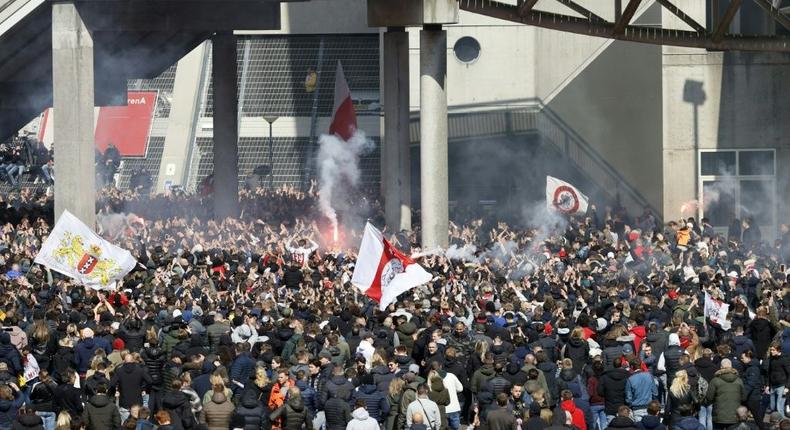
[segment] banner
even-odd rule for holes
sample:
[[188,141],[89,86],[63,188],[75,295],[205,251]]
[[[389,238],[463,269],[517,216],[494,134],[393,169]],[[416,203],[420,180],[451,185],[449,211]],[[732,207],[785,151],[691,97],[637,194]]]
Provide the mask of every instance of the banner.
[[[145,157],[157,99],[157,92],[128,92],[127,106],[115,106],[97,107],[94,111],[95,145],[100,151],[104,152],[110,143],[117,147],[121,155],[125,157]],[[38,139],[50,148],[54,140],[53,128],[55,111],[50,107],[43,114],[39,130]]]
[[112,289],[114,283],[122,278],[132,270],[137,263],[136,259],[129,252],[106,241],[100,237],[68,211],[64,211],[36,257],[35,262],[74,279],[85,286],[96,289]]

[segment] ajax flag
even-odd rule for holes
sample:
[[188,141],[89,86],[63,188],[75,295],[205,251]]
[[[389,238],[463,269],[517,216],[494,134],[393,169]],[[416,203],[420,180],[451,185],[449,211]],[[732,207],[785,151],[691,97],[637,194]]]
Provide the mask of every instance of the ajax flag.
[[413,288],[431,281],[431,275],[411,258],[406,256],[390,244],[383,236],[381,232],[369,223],[367,223],[358,256],[351,282],[355,286],[369,297],[379,302],[381,311],[396,300],[397,296]]
[[720,300],[712,298],[706,291],[705,295],[704,312],[704,316],[710,319],[714,323],[718,324],[723,329],[728,331],[731,327],[731,321],[727,320],[727,316],[729,309],[729,304],[725,303]]
[[127,251],[109,243],[99,236],[68,211],[64,211],[36,257],[35,262],[72,278],[84,285],[97,289],[104,289],[111,288],[113,283],[121,279],[134,268],[137,263],[136,259]]
[[546,197],[547,207],[551,210],[555,210],[567,215],[582,215],[587,212],[588,204],[588,197],[583,194],[575,187],[568,183],[553,177],[547,175]]

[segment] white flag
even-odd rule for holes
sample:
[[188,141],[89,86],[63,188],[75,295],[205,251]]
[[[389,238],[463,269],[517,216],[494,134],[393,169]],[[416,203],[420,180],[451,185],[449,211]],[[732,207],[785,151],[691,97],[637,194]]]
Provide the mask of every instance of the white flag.
[[720,326],[725,330],[729,330],[731,327],[731,321],[727,320],[727,316],[729,309],[729,304],[713,298],[706,291],[705,295],[704,316]]
[[587,212],[588,204],[588,197],[582,193],[575,187],[568,183],[553,177],[547,175],[546,196],[547,208],[569,215],[583,215]]
[[385,310],[387,306],[396,300],[397,296],[413,288],[431,281],[432,276],[411,258],[405,255],[394,247],[383,237],[382,233],[371,224],[367,223],[351,281],[353,285],[369,297],[379,302],[381,310]]
[[95,289],[111,289],[115,282],[121,279],[132,270],[137,263],[136,259],[129,252],[106,241],[99,236],[68,211],[64,211],[36,257],[35,262],[74,279],[80,283]]

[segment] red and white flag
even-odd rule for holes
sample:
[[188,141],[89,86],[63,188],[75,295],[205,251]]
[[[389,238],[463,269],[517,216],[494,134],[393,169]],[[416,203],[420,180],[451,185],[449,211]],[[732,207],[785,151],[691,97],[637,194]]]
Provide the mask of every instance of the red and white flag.
[[588,197],[583,194],[575,187],[569,183],[547,175],[546,196],[547,207],[551,210],[555,210],[567,215],[583,215],[587,212],[588,204]]
[[729,308],[729,304],[725,303],[722,301],[714,298],[707,292],[705,292],[704,316],[710,319],[714,323],[718,324],[723,329],[728,331],[731,327],[731,321],[727,319]]
[[426,283],[430,281],[432,277],[428,272],[411,258],[405,255],[390,244],[383,236],[381,232],[369,223],[367,223],[358,256],[351,282],[369,297],[379,302],[381,310],[385,310],[401,294],[413,288]]
[[349,140],[357,129],[357,120],[349,87],[345,77],[341,63],[338,60],[335,81],[333,116],[329,131],[330,135],[337,135],[345,141]]

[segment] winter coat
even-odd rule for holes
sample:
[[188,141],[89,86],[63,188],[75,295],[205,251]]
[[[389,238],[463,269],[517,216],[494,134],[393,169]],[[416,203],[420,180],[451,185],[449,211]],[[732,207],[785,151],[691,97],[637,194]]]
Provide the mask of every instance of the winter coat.
[[325,404],[324,409],[326,421],[326,430],[344,430],[347,424],[351,419],[351,409],[347,400],[334,397],[331,397]]
[[704,430],[707,428],[699,422],[698,418],[692,416],[684,417],[675,424],[673,428],[680,430]]
[[353,392],[351,403],[353,404],[356,400],[360,399],[365,401],[367,414],[373,419],[378,422],[383,422],[389,413],[390,408],[385,395],[384,392],[378,390],[375,385],[363,385]]
[[606,371],[599,380],[598,389],[598,394],[604,398],[605,413],[608,415],[616,415],[619,407],[625,404],[625,392],[627,381],[629,374],[624,368],[617,368]]
[[32,386],[30,394],[30,405],[34,411],[41,412],[56,412],[56,393],[57,385],[50,381],[48,382],[37,382]]
[[589,344],[584,339],[571,337],[562,350],[562,357],[571,359],[573,363],[573,369],[578,375],[584,367],[589,361]]
[[270,414],[270,420],[274,421],[283,416],[283,430],[301,430],[304,425],[308,430],[312,430],[312,421],[313,417],[309,416],[301,398],[297,396],[295,396],[288,399],[288,401],[282,406]]
[[141,357],[145,364],[147,372],[151,379],[151,385],[154,390],[160,390],[163,383],[163,369],[166,362],[166,353],[162,348],[156,347],[150,347],[144,349],[141,354]]
[[109,343],[100,338],[93,337],[82,340],[78,343],[75,349],[75,360],[78,373],[83,374],[86,372],[95,353],[99,349],[104,349],[107,354],[111,353],[112,349]]
[[[243,352],[237,356],[230,366],[229,375],[228,374],[230,380],[245,384],[250,377],[254,375],[256,363],[248,352]],[[232,383],[233,387],[238,387],[238,385]],[[234,388],[234,393],[237,389],[239,388]]]
[[659,331],[647,333],[645,340],[652,348],[652,354],[657,357],[661,355],[665,350],[667,348],[668,342],[669,333],[663,330],[657,330]]
[[136,363],[125,363],[117,368],[113,374],[110,383],[111,388],[117,386],[120,394],[119,402],[119,406],[128,410],[133,405],[143,403],[142,391],[152,383],[152,379],[143,367]]
[[400,400],[401,398],[400,394],[393,395],[388,393],[387,396],[387,400],[390,410],[390,412],[385,421],[385,425],[384,426],[385,430],[395,430],[395,428],[399,418],[399,414]]
[[8,370],[14,375],[21,375],[24,369],[21,355],[18,350],[11,342],[11,338],[8,332],[2,331],[0,334],[0,362],[5,362],[8,366]]
[[229,325],[223,322],[215,322],[215,323],[207,327],[206,331],[208,336],[209,342],[209,346],[210,350],[215,351],[218,347],[220,342],[220,338],[224,335],[230,333],[231,330]]
[[545,421],[539,416],[531,416],[522,426],[522,430],[545,430],[550,425]]
[[121,418],[118,408],[110,398],[104,394],[97,394],[89,399],[86,403],[83,415],[83,419],[85,424],[86,430],[100,430],[121,429]]
[[698,359],[694,362],[694,366],[697,370],[700,375],[708,382],[712,380],[716,372],[719,368],[712,360],[708,358],[703,357]]
[[698,409],[692,392],[693,388],[692,386],[690,390],[680,397],[676,397],[672,392],[668,390],[667,397],[667,404],[665,410],[665,415],[667,423],[671,426],[674,426],[676,422],[682,419],[682,415],[680,413],[681,406],[688,405],[695,411]]
[[707,403],[713,405],[713,424],[725,424],[729,425],[737,422],[736,410],[746,398],[746,395],[743,383],[739,377],[736,370],[730,368],[719,370],[709,385],[706,398]]
[[756,358],[761,359],[765,358],[767,352],[771,342],[776,333],[775,327],[765,318],[758,317],[753,320],[748,327],[749,335],[753,342],[755,348]]
[[428,394],[429,399],[435,403],[439,407],[441,423],[441,428],[447,428],[447,423],[446,408],[451,402],[449,391],[444,385],[442,381],[437,382],[439,383],[430,383],[431,389]]
[[210,402],[203,405],[202,417],[204,422],[207,424],[208,430],[227,430],[229,426],[231,418],[235,409],[233,405],[226,397],[223,393],[214,393]]
[[346,394],[350,395],[354,390],[354,386],[343,376],[334,376],[324,385],[324,392],[320,394],[322,405],[330,398],[335,397],[345,398]]
[[584,412],[579,408],[577,406],[572,399],[568,400],[562,401],[560,405],[561,409],[570,413],[572,418],[572,424],[580,430],[587,430],[587,427]]
[[497,374],[495,377],[486,382],[483,386],[485,390],[491,391],[494,396],[500,393],[509,393],[512,385],[502,374]]
[[620,430],[637,430],[636,424],[634,422],[631,418],[619,416],[615,416],[615,417],[608,425],[607,429]]
[[388,389],[390,382],[396,377],[395,373],[389,371],[388,367],[384,365],[377,365],[372,368],[370,372],[374,377],[374,381],[379,391],[386,393]]
[[24,397],[21,392],[14,392],[15,398],[12,400],[0,400],[0,430],[8,430],[12,428],[13,424],[16,420],[18,410],[22,405],[24,401]]
[[139,352],[144,347],[146,332],[142,328],[132,329],[126,326],[128,322],[123,322],[117,336],[124,341],[125,348],[133,352]]
[[378,430],[380,429],[378,421],[369,415],[367,411],[363,408],[356,408],[352,413],[352,420],[348,422],[346,430]]
[[735,355],[738,357],[743,353],[749,350],[755,352],[755,347],[752,341],[749,337],[745,336],[734,336],[732,341],[733,343]]
[[520,369],[517,363],[511,361],[506,367],[506,371],[502,373],[502,377],[503,377],[509,381],[511,385],[524,385],[526,382],[528,377],[526,373]]
[[191,430],[195,425],[195,418],[192,413],[189,398],[185,393],[178,391],[165,392],[162,396],[162,409],[168,411],[171,416],[171,422],[174,428],[178,430]]
[[471,391],[476,394],[480,392],[485,382],[493,379],[496,373],[493,365],[489,364],[485,364],[473,374],[471,381]]
[[789,358],[783,354],[778,356],[769,356],[764,364],[766,371],[769,387],[776,387],[783,386],[790,387],[790,358]]
[[[487,418],[487,426],[489,430],[515,430],[517,423],[515,418],[511,412],[505,407],[497,407],[496,409],[488,413]],[[580,430],[586,430],[585,428]]]
[[37,415],[33,414],[23,414],[18,416],[16,421],[13,426],[13,430],[44,430],[42,418]]
[[52,363],[54,374],[54,379],[59,382],[63,382],[67,369],[76,369],[76,360],[74,350],[74,348],[61,346],[56,351],[52,359]]
[[753,395],[761,395],[763,386],[763,380],[760,367],[756,360],[752,360],[748,365],[745,365],[742,374],[742,379],[747,398]]
[[658,416],[650,415],[645,415],[636,425],[638,430],[666,430],[666,426],[662,423],[660,418]]
[[62,384],[57,386],[55,393],[56,404],[59,411],[64,411],[64,410],[73,416],[81,415],[83,411],[82,394],[80,389],[70,384]]
[[244,419],[244,430],[264,430],[269,427],[268,416],[262,404],[256,398],[254,394],[249,395],[245,391],[240,404],[236,409],[236,414],[242,416]]

